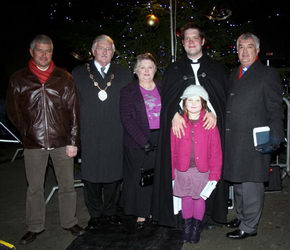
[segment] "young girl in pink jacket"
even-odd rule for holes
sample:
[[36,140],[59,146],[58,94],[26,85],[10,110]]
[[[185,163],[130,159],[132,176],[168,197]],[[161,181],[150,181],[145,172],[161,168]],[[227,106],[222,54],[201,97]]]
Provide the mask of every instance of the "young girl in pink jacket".
[[222,154],[219,131],[217,127],[208,130],[203,127],[203,118],[206,112],[209,99],[208,94],[202,86],[196,85],[191,85],[185,89],[182,96],[184,117],[186,122],[185,135],[178,139],[171,130],[171,146],[172,168],[172,177],[174,181],[173,192],[174,196],[180,197],[182,201],[182,216],[185,221],[184,226],[183,238],[184,242],[196,243],[200,240],[201,224],[205,211],[205,200],[210,194],[204,191],[212,191],[220,178],[222,162]]

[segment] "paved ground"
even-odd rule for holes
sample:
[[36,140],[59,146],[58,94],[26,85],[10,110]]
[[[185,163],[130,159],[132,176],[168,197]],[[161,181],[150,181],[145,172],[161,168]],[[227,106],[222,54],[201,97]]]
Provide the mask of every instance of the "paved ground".
[[[24,217],[25,219],[25,199],[26,185],[23,158],[17,158],[12,164],[10,161],[15,151],[15,145],[4,143],[0,143],[0,239],[13,244],[19,249],[28,250],[63,250],[67,248],[75,238],[59,226],[57,195],[54,195],[47,206],[46,217],[46,231],[38,236],[37,240],[27,246],[19,246],[18,242],[25,232]],[[200,243],[195,245],[188,244],[184,244],[183,250],[198,249],[204,249],[209,250],[213,249],[232,250],[244,250],[249,249],[257,250],[276,249],[283,250],[290,249],[290,178],[286,177],[283,181],[283,191],[274,193],[266,193],[265,207],[257,236],[238,241],[226,239],[224,235],[230,230],[223,227],[208,231],[203,231]],[[88,214],[83,201],[83,192],[82,188],[77,188],[78,198],[78,209],[77,213],[80,224],[85,227],[88,219]],[[55,180],[52,169],[49,169],[46,182],[46,195],[48,195],[51,189],[55,184]],[[233,218],[234,214],[232,210],[229,211],[229,218]]]

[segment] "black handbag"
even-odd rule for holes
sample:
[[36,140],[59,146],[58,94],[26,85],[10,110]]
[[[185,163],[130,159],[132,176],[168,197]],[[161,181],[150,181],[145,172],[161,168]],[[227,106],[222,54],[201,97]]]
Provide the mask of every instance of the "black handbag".
[[139,184],[141,187],[145,187],[153,184],[154,172],[154,168],[149,169],[145,169],[141,168],[141,175]]

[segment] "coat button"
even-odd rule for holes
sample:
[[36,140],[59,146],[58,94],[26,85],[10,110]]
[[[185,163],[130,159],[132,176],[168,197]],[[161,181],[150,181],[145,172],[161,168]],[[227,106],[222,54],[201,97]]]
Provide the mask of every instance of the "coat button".
[[229,110],[227,110],[226,113],[229,114],[232,112]]
[[230,130],[230,128],[226,128],[226,131],[229,132]]
[[234,96],[236,94],[234,93],[230,93],[230,96]]

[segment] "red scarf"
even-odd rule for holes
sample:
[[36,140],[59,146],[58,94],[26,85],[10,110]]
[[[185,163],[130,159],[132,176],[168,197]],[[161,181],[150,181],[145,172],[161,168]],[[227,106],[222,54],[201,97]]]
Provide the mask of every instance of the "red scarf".
[[48,79],[53,71],[55,67],[55,65],[53,61],[51,61],[47,70],[43,71],[38,68],[35,63],[33,59],[30,59],[28,63],[28,66],[31,71],[34,75],[36,75],[39,80],[41,84],[44,84]]

